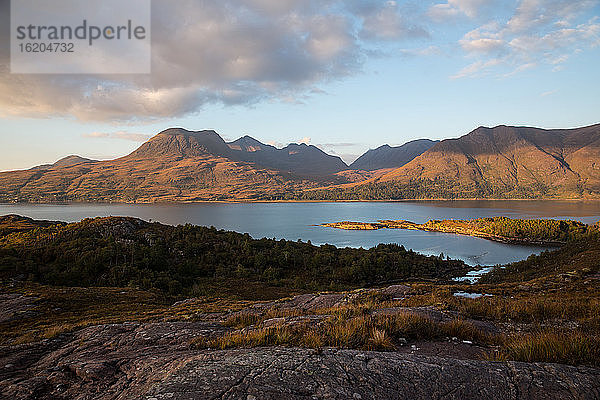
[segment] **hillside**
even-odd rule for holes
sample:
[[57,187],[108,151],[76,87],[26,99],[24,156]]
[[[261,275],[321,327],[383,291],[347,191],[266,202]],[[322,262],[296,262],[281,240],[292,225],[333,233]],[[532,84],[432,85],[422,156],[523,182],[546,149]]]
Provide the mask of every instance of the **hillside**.
[[[599,240],[590,238],[569,242],[563,248],[495,269],[475,284],[437,279],[428,272],[441,272],[453,262],[383,246],[370,250],[315,247],[305,243],[250,239],[244,235],[188,225],[176,227],[148,223],[132,218],[102,218],[65,225],[10,216],[0,221],[20,229],[2,237],[2,251],[14,259],[3,265],[0,281],[0,374],[0,392],[9,399],[230,398],[292,399],[319,398],[398,398],[433,399],[495,398],[593,399],[600,390]],[[409,280],[367,288],[312,292],[296,284],[322,278],[353,287],[341,278],[345,272],[359,272],[368,282],[377,281],[379,272],[388,272],[392,252],[425,269],[412,269]],[[288,267],[256,269],[246,262],[258,259],[267,250],[266,260]],[[272,282],[290,275],[297,277],[279,286],[256,286],[256,278]],[[188,275],[198,270],[214,272],[201,285]],[[289,266],[289,259],[314,262],[316,269]],[[53,277],[60,286],[32,283],[40,278]],[[135,269],[145,257],[151,262],[145,272]],[[220,273],[233,273],[225,285],[219,278]],[[146,282],[162,282],[166,287],[146,286]],[[168,282],[178,276],[185,285]],[[35,268],[43,269],[46,274],[36,274]],[[365,256],[353,260],[353,252]]]
[[596,199],[600,197],[600,148],[600,124],[574,129],[546,130],[537,128],[500,126],[493,128],[480,127],[468,134],[457,139],[443,140],[405,165],[380,176],[354,184],[301,193],[298,197],[306,199],[422,199],[493,198],[516,199]]
[[[168,129],[158,134],[127,156],[114,160],[65,163],[22,171],[0,172],[0,202],[28,201],[33,202],[82,201],[154,202],[161,201],[246,200],[281,198],[285,193],[342,181],[341,177],[330,176],[308,179],[300,174],[287,171],[293,163],[281,163],[280,170],[264,167],[256,163],[243,160],[252,158],[240,150],[232,149],[215,131],[203,131],[193,132],[182,129]],[[300,150],[289,157],[296,156],[303,160],[300,164],[321,168],[319,161],[320,152],[327,161],[329,157],[312,146],[294,145]],[[299,172],[310,172],[308,166]],[[274,165],[275,161],[264,163]]]
[[435,145],[439,141],[434,141],[427,139],[421,139],[408,142],[401,146],[393,147],[386,144],[375,149],[371,149],[362,155],[349,166],[350,169],[371,171],[388,168],[398,168],[403,166]]
[[52,164],[45,164],[34,167],[31,169],[46,169],[56,167],[62,167],[69,166],[86,163],[96,161],[94,160],[75,155],[70,155],[60,159]]
[[[324,290],[330,288],[353,288],[401,279],[420,278],[449,279],[466,271],[466,265],[460,261],[443,260],[434,256],[423,256],[396,244],[382,244],[369,250],[348,248],[340,249],[327,245],[317,246],[307,243],[269,239],[254,240],[248,235],[189,225],[175,227],[156,223],[149,223],[135,218],[117,217],[89,219],[68,225],[43,221],[35,222],[27,218],[10,215],[0,219],[0,248],[0,279],[22,275],[38,282],[58,285],[85,286],[137,286],[162,290],[174,294],[197,295],[216,290],[220,283],[230,287],[226,291],[244,291],[253,284],[280,287],[282,291],[294,289]],[[268,297],[269,290],[264,289],[262,295]]]
[[565,130],[546,130],[534,128],[500,126],[493,128],[480,127],[460,138],[442,141],[406,165],[378,178],[376,182],[391,182],[403,184],[418,181],[430,183],[433,193],[439,188],[451,187],[465,197],[524,197],[567,198],[598,197],[600,193],[600,146],[600,124],[582,128]]

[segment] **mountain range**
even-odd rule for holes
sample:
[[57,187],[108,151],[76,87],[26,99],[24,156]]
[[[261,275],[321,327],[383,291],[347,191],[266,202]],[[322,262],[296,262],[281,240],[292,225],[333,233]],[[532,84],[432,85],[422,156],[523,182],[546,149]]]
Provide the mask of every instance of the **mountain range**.
[[413,141],[397,147],[386,145],[368,151],[348,166],[338,157],[327,154],[315,146],[303,144],[292,144],[280,149],[247,136],[227,143],[213,130],[191,131],[180,128],[171,128],[157,134],[130,154],[114,160],[98,161],[71,155],[56,162],[27,170],[0,172],[0,202],[110,201],[130,202],[236,200],[345,199],[480,198],[600,198],[600,124],[576,129],[547,130],[536,128],[500,126],[493,128],[480,127],[460,138],[435,141],[424,139]]

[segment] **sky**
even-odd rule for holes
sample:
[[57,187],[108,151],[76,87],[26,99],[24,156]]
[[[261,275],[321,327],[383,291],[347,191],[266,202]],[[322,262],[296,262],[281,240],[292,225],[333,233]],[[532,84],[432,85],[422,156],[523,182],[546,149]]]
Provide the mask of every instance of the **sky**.
[[[247,134],[263,142],[280,146],[293,142],[313,144],[350,162],[368,149],[384,144],[397,145],[419,138],[442,139],[462,136],[479,126],[514,125],[547,128],[577,127],[600,123],[600,0],[443,0],[425,1],[327,0],[152,0],[152,63],[151,74],[91,75],[12,74],[9,67],[8,31],[0,32],[0,170],[25,169],[73,154],[96,159],[110,159],[123,156],[163,129],[176,126],[192,130],[213,129],[230,141]],[[3,29],[8,30],[8,0],[0,0]]]

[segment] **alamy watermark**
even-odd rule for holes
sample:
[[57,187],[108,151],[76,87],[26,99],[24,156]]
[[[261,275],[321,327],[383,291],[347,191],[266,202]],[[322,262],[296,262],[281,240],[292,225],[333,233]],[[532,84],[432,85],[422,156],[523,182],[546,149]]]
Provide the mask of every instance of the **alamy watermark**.
[[11,73],[67,73],[90,74],[139,73],[150,73],[151,61],[150,18],[151,9],[150,0],[100,0],[96,1],[80,0],[11,0]]

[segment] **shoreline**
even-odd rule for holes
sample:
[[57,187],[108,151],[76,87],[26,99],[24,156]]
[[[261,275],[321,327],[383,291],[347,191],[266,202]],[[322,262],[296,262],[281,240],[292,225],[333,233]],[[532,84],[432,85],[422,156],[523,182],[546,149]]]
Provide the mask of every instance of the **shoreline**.
[[426,199],[408,199],[386,200],[222,200],[174,201],[159,201],[137,202],[113,201],[93,201],[43,202],[0,202],[0,206],[15,205],[87,205],[91,204],[114,205],[177,205],[200,204],[267,204],[296,203],[402,203],[409,202],[413,203],[428,202],[454,202],[481,201],[500,202],[504,201],[517,202],[565,202],[588,203],[600,203],[600,199],[582,199],[578,198],[568,199],[520,199],[482,198],[447,199],[443,198],[430,198]]

